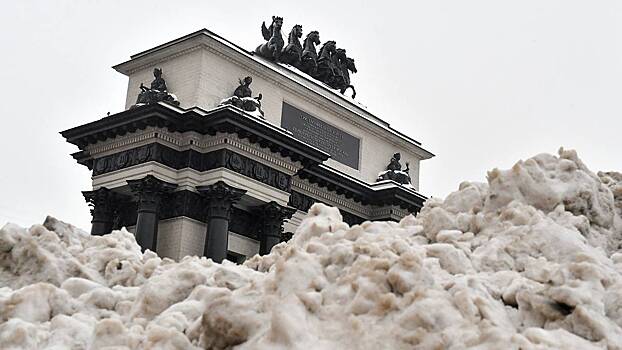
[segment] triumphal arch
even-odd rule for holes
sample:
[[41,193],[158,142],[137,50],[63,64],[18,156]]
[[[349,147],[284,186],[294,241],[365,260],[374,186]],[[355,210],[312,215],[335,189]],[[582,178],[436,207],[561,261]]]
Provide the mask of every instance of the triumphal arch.
[[321,41],[318,31],[311,31],[305,36],[301,25],[292,26],[288,36],[283,34],[284,20],[276,16],[262,26],[263,42],[258,34],[259,47],[247,50],[205,29],[201,30],[134,55],[113,69],[129,77],[125,111],[61,132],[62,136],[80,149],[71,156],[92,171],[92,189],[82,193],[92,208],[92,234],[101,235],[123,226],[134,232],[140,246],[176,260],[186,255],[205,255],[217,261],[227,259],[237,261],[258,253],[267,253],[276,244],[291,237],[312,203],[322,202],[339,208],[346,223],[355,224],[368,220],[398,220],[409,213],[418,212],[426,198],[419,191],[419,162],[434,156],[416,140],[395,130],[356,101],[350,75],[357,72],[354,59],[333,40]]

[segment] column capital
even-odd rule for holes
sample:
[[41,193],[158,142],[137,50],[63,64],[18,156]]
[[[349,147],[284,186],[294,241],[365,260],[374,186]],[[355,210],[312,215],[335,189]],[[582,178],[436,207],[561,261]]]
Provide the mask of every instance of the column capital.
[[101,235],[109,233],[112,229],[115,211],[116,210],[119,198],[118,195],[113,192],[110,189],[103,187],[96,190],[86,191],[82,191],[83,196],[91,209],[92,222],[91,234],[96,235]]
[[273,246],[283,240],[282,234],[283,230],[283,224],[284,220],[291,218],[297,209],[280,205],[273,201],[259,207],[258,213],[262,220],[261,224],[260,247],[260,253],[265,254],[269,253]]
[[279,221],[282,222],[283,220],[291,218],[296,211],[296,209],[291,207],[281,205],[274,201],[270,202],[260,206],[260,211],[265,222]]
[[172,192],[178,185],[171,183],[159,179],[152,175],[148,175],[140,179],[132,180],[127,180],[128,185],[132,191],[138,196],[138,210],[141,211],[147,210],[148,211],[156,211],[159,205],[163,195]]
[[102,208],[111,209],[112,207],[111,199],[113,199],[114,193],[110,189],[103,187],[96,190],[86,191],[81,191],[84,197],[89,206]]
[[205,198],[208,211],[208,219],[213,217],[229,219],[231,208],[233,204],[240,200],[243,195],[248,191],[236,188],[227,184],[223,181],[219,181],[214,184],[205,186],[200,186],[196,187],[197,191]]

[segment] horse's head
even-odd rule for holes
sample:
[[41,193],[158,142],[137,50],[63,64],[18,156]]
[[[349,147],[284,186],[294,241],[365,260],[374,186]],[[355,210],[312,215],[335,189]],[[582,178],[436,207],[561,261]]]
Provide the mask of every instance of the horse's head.
[[302,31],[302,27],[303,26],[296,24],[292,29],[289,36],[290,38],[294,37],[297,38],[301,38],[303,33]]
[[307,36],[305,40],[306,42],[308,41],[316,45],[318,45],[322,42],[320,42],[319,33],[318,31],[311,31]]
[[320,55],[325,54],[323,55],[330,54],[334,54],[336,50],[336,42],[334,41],[326,41],[320,50]]
[[280,30],[282,26],[283,22],[283,18],[278,16],[272,16],[272,26],[274,30]]
[[352,72],[355,73],[357,73],[357,70],[354,61],[354,59],[347,57],[346,58],[346,68]]
[[341,48],[336,48],[335,53],[336,57],[340,60],[345,61],[346,59],[346,50]]

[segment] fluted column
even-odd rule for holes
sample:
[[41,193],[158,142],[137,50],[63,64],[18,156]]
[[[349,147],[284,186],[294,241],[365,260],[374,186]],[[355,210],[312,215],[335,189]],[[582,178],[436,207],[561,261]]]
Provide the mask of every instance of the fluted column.
[[204,249],[204,255],[216,262],[221,262],[226,258],[228,242],[228,231],[231,208],[233,204],[240,200],[242,196],[246,193],[246,190],[239,189],[228,185],[224,181],[220,181],[211,185],[197,187],[198,192],[204,196],[207,209],[207,230]]
[[141,179],[135,180],[128,180],[127,182],[130,188],[138,197],[137,208],[137,219],[135,231],[136,240],[144,252],[148,248],[156,253],[157,243],[157,236],[160,204],[164,195],[174,190],[177,185],[163,181],[151,175],[149,175]]
[[91,211],[92,221],[91,235],[102,235],[110,233],[112,231],[115,200],[115,194],[107,188],[103,187],[96,190],[90,191],[83,191],[82,193],[87,203],[92,207]]
[[261,224],[260,245],[260,255],[269,254],[273,246],[281,242],[282,238],[283,226],[284,220],[291,218],[296,211],[296,209],[280,205],[273,201],[260,207],[260,211],[259,212],[262,220]]

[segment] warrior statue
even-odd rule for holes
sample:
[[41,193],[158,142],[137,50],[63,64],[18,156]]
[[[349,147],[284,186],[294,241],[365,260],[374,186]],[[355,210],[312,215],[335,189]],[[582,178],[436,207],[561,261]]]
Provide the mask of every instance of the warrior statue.
[[281,34],[281,29],[283,21],[283,17],[273,16],[271,24],[267,29],[265,25],[265,20],[262,24],[262,34],[264,38],[267,42],[261,45],[256,48],[255,53],[262,57],[279,62],[280,58],[281,52],[284,46],[284,41]]
[[264,113],[261,109],[261,102],[262,96],[261,92],[257,97],[252,97],[252,92],[250,88],[250,84],[252,83],[252,77],[248,76],[243,80],[239,80],[239,86],[235,90],[232,96],[228,98],[221,101],[220,105],[232,105],[250,113],[258,116],[263,118]]
[[392,180],[404,185],[411,185],[411,179],[409,175],[409,164],[410,163],[406,162],[406,168],[402,172],[400,161],[401,157],[401,153],[395,153],[391,159],[386,171],[382,172],[378,175],[377,181]]
[[302,51],[303,49],[299,39],[302,37],[302,26],[297,24],[292,29],[288,37],[288,45],[283,48],[280,58],[280,61],[284,63],[289,64],[295,67],[300,67]]
[[298,68],[302,71],[312,76],[316,75],[317,67],[317,63],[318,57],[315,45],[320,45],[319,31],[313,31],[309,33],[304,41],[304,47],[302,53],[300,66]]
[[141,83],[140,87],[141,91],[138,96],[136,103],[133,107],[143,104],[148,104],[160,102],[162,101],[174,104],[175,105],[179,105],[179,102],[173,94],[168,93],[166,83],[162,76],[162,69],[154,68],[153,73],[155,78],[152,82],[149,88],[145,86]]

